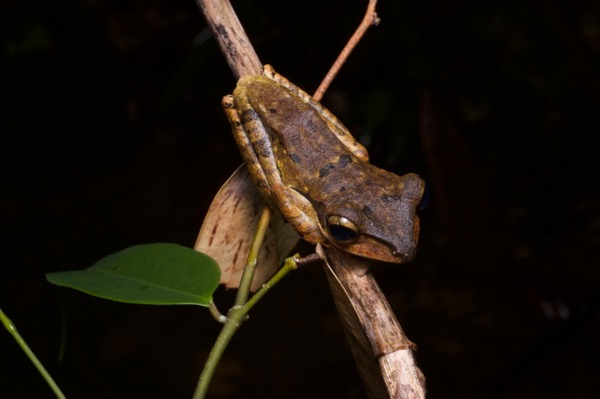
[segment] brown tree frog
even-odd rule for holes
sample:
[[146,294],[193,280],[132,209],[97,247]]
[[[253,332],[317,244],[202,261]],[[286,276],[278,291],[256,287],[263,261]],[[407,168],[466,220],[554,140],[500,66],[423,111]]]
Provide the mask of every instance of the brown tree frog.
[[424,191],[424,182],[415,173],[399,176],[369,164],[367,151],[331,113],[306,93],[275,72],[270,66],[266,65],[262,75],[241,77],[233,94],[224,97],[223,106],[232,125],[235,138],[250,173],[262,196],[270,206],[278,208],[286,219],[306,241],[327,246],[335,246],[354,255],[394,263],[402,263],[411,259],[415,254],[419,231],[419,221],[416,210]]

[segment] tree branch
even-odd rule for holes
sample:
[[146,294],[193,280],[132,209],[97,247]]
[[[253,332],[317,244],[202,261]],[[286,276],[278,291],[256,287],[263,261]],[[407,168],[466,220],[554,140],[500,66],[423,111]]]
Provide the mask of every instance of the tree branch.
[[228,0],[195,0],[202,11],[208,24],[212,30],[215,37],[236,79],[246,75],[258,75],[262,73],[262,65],[230,3]]
[[[356,361],[370,398],[425,398],[424,380],[420,371],[415,365],[410,341],[406,337],[373,277],[363,272],[368,269],[368,261],[331,249],[322,249],[318,246],[318,250],[329,266],[326,270],[332,291],[347,335],[350,341]],[[262,73],[262,66],[239,21],[228,0],[197,0],[231,69],[237,78],[247,75],[257,75]],[[318,102],[330,83],[368,27],[379,21],[375,12],[376,0],[370,0],[366,14],[361,24],[340,55],[314,96]],[[357,351],[353,344],[358,342],[361,349]]]

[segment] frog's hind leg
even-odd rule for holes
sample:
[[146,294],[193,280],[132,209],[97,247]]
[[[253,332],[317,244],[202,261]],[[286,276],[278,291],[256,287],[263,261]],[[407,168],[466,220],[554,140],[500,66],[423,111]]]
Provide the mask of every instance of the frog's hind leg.
[[270,206],[274,206],[271,194],[271,186],[256,153],[253,149],[253,145],[250,137],[246,132],[239,114],[234,105],[234,101],[231,95],[223,96],[222,105],[227,117],[230,121],[235,139],[243,159],[253,180],[261,195]]
[[272,184],[272,191],[275,201],[278,205],[281,212],[285,218],[292,226],[305,240],[315,244],[325,242],[326,238],[321,231],[318,220],[318,216],[315,211],[313,205],[302,194],[295,190],[279,184]]

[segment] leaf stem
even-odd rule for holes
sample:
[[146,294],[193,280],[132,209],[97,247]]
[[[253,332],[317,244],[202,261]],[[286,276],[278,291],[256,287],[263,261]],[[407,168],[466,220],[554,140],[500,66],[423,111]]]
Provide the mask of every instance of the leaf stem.
[[15,325],[4,312],[0,308],[0,319],[6,329],[12,336],[34,365],[55,394],[57,398],[64,399],[65,397],[61,390],[28,345],[19,333]]
[[211,300],[208,305],[209,311],[213,317],[214,318],[220,323],[222,324],[226,322],[227,318],[227,317],[222,314],[217,307],[213,301]]

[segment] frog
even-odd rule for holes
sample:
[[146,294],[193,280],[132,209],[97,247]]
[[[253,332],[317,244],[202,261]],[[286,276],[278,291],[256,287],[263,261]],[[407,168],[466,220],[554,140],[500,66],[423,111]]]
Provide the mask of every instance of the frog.
[[240,77],[232,94],[223,98],[222,105],[232,127],[234,137],[253,182],[268,205],[278,210],[305,241],[327,247],[333,246],[345,252],[364,258],[391,263],[406,263],[415,257],[420,227],[417,209],[424,193],[425,184],[418,175],[411,173],[400,176],[370,164],[367,150],[332,113],[308,94],[279,74],[269,65],[264,65],[262,74]]

